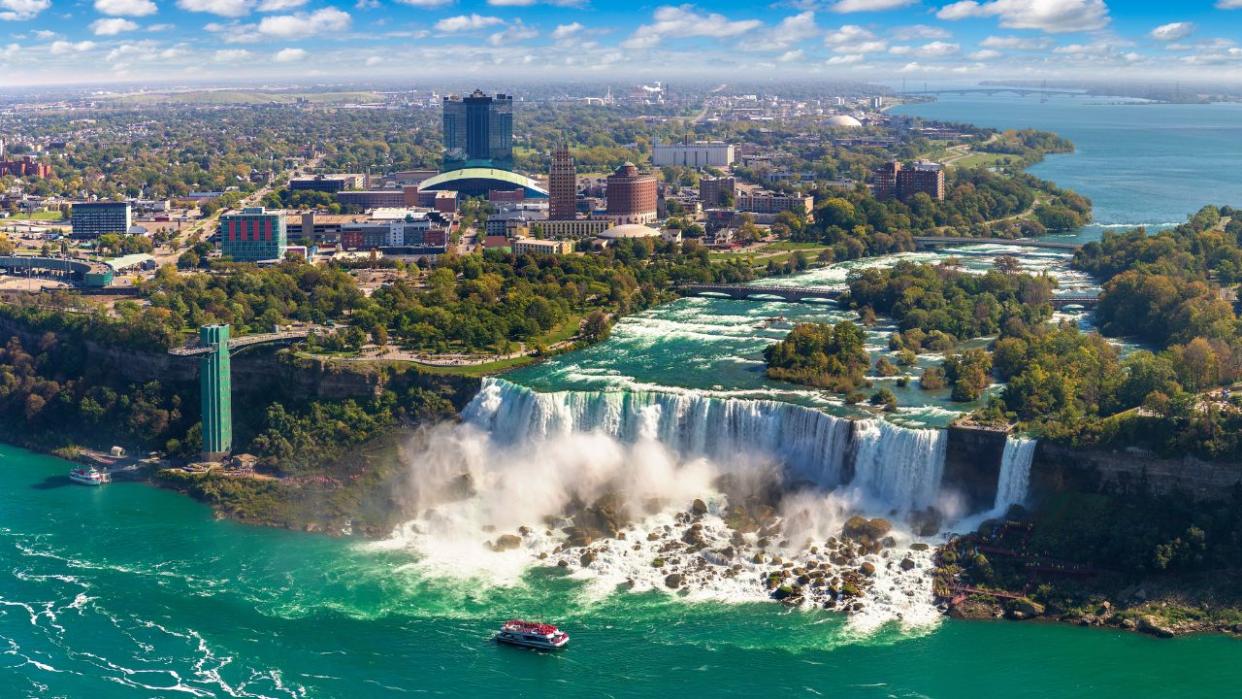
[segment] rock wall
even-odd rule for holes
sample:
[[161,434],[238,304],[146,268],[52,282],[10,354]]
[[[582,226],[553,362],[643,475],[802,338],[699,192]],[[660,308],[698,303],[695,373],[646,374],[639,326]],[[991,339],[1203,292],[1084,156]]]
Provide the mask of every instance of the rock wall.
[[1204,461],[1188,456],[1176,459],[1164,459],[1145,451],[1135,449],[1117,451],[1083,450],[1042,442],[1037,447],[1031,471],[1031,495],[1035,498],[1066,490],[1077,490],[1124,495],[1144,492],[1157,495],[1164,495],[1179,492],[1204,501],[1230,497],[1233,489],[1242,486],[1242,463]]
[[948,430],[948,438],[944,474],[942,482],[945,488],[958,491],[965,499],[969,511],[980,511],[992,507],[996,496],[998,478],[1007,435],[1004,431],[969,426],[951,426]]

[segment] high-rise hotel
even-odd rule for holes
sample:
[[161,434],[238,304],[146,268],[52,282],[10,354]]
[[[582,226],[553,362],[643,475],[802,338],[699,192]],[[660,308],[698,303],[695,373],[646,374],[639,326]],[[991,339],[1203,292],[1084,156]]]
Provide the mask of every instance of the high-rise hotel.
[[470,167],[487,167],[509,170],[513,168],[512,136],[513,97],[502,94],[489,96],[479,90],[465,97],[447,96],[443,99],[443,139],[445,151],[443,168],[447,171]]

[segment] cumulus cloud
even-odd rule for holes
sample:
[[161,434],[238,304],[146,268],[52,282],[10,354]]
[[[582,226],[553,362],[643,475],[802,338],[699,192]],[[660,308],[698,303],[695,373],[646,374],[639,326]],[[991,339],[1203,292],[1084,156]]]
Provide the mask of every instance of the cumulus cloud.
[[304,6],[308,0],[262,0],[257,7],[260,12],[272,12],[289,10],[298,8]]
[[852,65],[860,63],[864,60],[864,56],[860,54],[848,54],[844,55],[831,56],[826,62],[829,65]]
[[1242,0],[1219,0],[1215,6],[1219,9],[1242,9]]
[[1039,50],[1047,48],[1049,44],[1048,40],[1044,39],[1029,38],[1014,36],[988,36],[981,43],[982,47],[1000,49],[1033,50]]
[[663,6],[655,11],[652,23],[642,25],[636,29],[633,35],[620,45],[624,48],[637,49],[652,47],[668,36],[683,38],[695,37],[726,38],[734,37],[757,28],[763,24],[757,20],[731,20],[719,13],[701,13],[691,5]]
[[302,13],[291,15],[280,15],[264,17],[259,23],[257,28],[258,32],[265,35],[286,38],[297,38],[311,36],[322,33],[343,31],[349,27],[351,19],[349,14],[336,8],[324,8],[311,13]]
[[897,27],[893,30],[891,36],[894,40],[901,41],[926,40],[937,40],[950,38],[951,34],[946,30],[940,27],[928,25],[912,25],[908,26]]
[[870,12],[892,10],[914,4],[915,0],[839,0],[831,6],[831,11],[840,13]]
[[213,61],[220,63],[230,63],[243,61],[248,59],[253,56],[252,52],[244,49],[226,49],[224,50],[217,50],[213,55]]
[[95,0],[94,8],[102,14],[112,16],[145,17],[157,13],[158,9],[155,3],[150,0]]
[[1169,42],[1180,40],[1188,36],[1194,32],[1195,26],[1189,22],[1175,22],[1162,25],[1157,27],[1150,32],[1150,36],[1155,39],[1160,41]]
[[995,59],[999,57],[1003,54],[998,51],[990,49],[984,49],[973,52],[968,56],[973,60],[978,60],[978,61]]
[[795,44],[819,35],[819,29],[815,23],[815,14],[811,10],[783,19],[779,24],[765,31],[762,36],[760,41],[755,42],[757,48],[768,50],[783,50]]
[[385,61],[382,57],[376,56],[370,56],[365,60],[365,65],[370,66],[376,66],[381,64]]
[[784,52],[778,59],[778,61],[787,63],[800,61],[804,59],[804,51],[800,50],[792,50]]
[[489,38],[489,42],[494,46],[506,46],[536,38],[538,35],[538,31],[525,25],[521,20],[516,20],[513,25],[501,31],[492,34]]
[[442,19],[435,24],[435,30],[447,33],[452,33],[476,30],[482,29],[503,24],[503,20],[498,17],[478,15],[476,12],[469,15],[461,15]]
[[95,36],[113,36],[138,29],[138,25],[132,21],[119,17],[117,18],[100,19],[91,23],[90,28]]
[[971,18],[997,17],[1002,27],[1018,29],[1036,29],[1051,33],[1079,32],[1100,29],[1110,22],[1107,6],[1103,0],[996,0],[981,2],[974,0],[961,0],[941,8],[935,15],[941,19],[953,21]]
[[844,25],[831,31],[826,35],[824,40],[825,44],[832,46],[852,43],[863,40],[874,39],[875,35],[870,31],[858,25]]
[[251,0],[178,0],[177,4],[181,9],[192,12],[206,13],[226,17],[243,17],[251,11]]
[[291,63],[300,61],[306,58],[308,54],[304,49],[296,48],[284,48],[273,55],[273,60],[278,63]]
[[579,34],[585,27],[580,22],[573,22],[569,24],[558,25],[551,34],[552,38],[557,41],[562,41],[573,37]]
[[0,21],[22,21],[32,19],[51,6],[51,0],[0,0]]
[[95,42],[89,41],[82,41],[74,43],[62,40],[53,42],[49,47],[50,53],[54,55],[64,55],[89,51],[96,47]]

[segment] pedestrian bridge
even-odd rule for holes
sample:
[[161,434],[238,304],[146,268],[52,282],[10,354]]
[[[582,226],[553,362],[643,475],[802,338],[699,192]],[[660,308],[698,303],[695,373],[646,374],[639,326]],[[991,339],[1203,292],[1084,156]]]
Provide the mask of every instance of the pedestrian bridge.
[[[309,329],[270,333],[245,335],[229,340],[228,346],[231,355],[244,349],[264,345],[290,344],[307,338],[311,334]],[[204,355],[212,352],[214,348],[198,345],[170,349],[169,354],[183,357]]]
[[1050,304],[1057,309],[1062,309],[1071,306],[1080,306],[1084,308],[1093,308],[1098,306],[1100,300],[1098,296],[1086,294],[1068,294],[1070,295],[1055,296],[1050,299]]
[[914,240],[918,248],[925,249],[946,246],[975,245],[998,245],[1031,248],[1035,248],[1073,252],[1081,248],[1083,244],[1075,243],[1033,239],[973,238],[946,236],[914,236]]
[[839,289],[824,287],[794,287],[733,284],[686,284],[678,287],[678,291],[684,296],[721,296],[736,300],[800,302],[808,300],[819,301],[830,301],[838,299],[845,291]]

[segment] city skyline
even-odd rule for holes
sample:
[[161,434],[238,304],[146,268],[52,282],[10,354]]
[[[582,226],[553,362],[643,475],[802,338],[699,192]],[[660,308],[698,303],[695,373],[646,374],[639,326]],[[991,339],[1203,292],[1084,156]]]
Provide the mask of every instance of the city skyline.
[[595,0],[81,0],[0,0],[0,86],[157,81],[360,79],[410,80],[526,77],[589,79],[623,75],[639,79],[690,77],[739,79],[801,76],[840,80],[976,80],[986,77],[1049,78],[1193,79],[1207,72],[1218,82],[1242,81],[1242,49],[1234,38],[1242,24],[1242,0],[1200,0],[1171,7],[1161,3],[1094,0],[971,0],[924,2],[916,0],[794,0],[757,7],[714,1],[632,6]]

